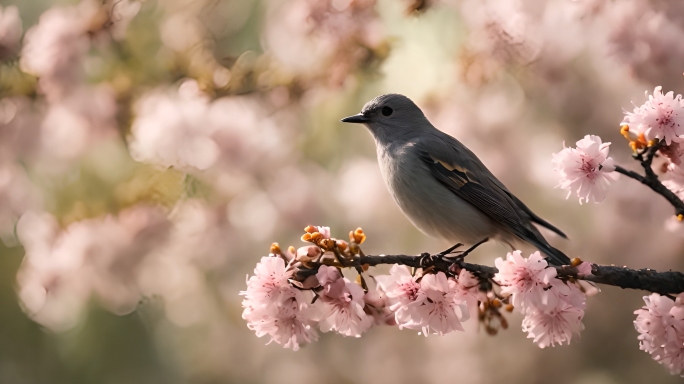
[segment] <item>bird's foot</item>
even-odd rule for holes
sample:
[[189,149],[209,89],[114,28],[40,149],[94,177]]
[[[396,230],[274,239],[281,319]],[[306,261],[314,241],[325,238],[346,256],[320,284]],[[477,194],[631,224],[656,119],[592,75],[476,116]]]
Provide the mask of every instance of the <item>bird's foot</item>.
[[459,243],[457,243],[451,247],[439,253],[438,252],[438,256],[443,257],[448,256],[446,255],[452,254],[454,250],[458,248],[463,246],[465,244]]
[[472,252],[478,247],[483,244],[490,240],[488,239],[490,238],[483,238],[485,239],[481,240],[473,245],[469,248],[457,255],[457,256],[453,257],[454,260],[464,260],[464,258]]

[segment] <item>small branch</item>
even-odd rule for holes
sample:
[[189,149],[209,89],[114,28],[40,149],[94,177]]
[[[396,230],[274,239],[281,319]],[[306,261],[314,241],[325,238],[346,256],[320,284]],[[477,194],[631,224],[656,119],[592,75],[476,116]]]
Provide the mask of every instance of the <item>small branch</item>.
[[652,162],[657,152],[662,145],[663,140],[649,147],[647,150],[635,154],[635,159],[639,161],[645,172],[645,176],[633,171],[624,168],[617,165],[615,171],[626,176],[638,181],[652,189],[653,191],[662,196],[675,208],[675,215],[684,215],[684,202],[677,195],[662,184],[657,175],[652,168]]
[[[593,264],[592,275],[578,277],[576,268],[568,266],[555,266],[559,277],[571,277],[575,279],[589,281],[600,284],[614,286],[626,289],[640,289],[664,295],[684,292],[684,273],[671,271],[665,272],[658,272],[651,269],[644,269],[636,270],[623,267],[600,265]],[[424,254],[420,256],[401,255],[366,256],[358,257],[348,261],[352,265],[365,265],[374,266],[384,264],[396,264],[419,268],[434,267],[435,270],[448,273],[453,265],[463,268],[483,278],[491,278],[499,271],[494,267],[470,263],[457,259],[453,261],[434,255]]]

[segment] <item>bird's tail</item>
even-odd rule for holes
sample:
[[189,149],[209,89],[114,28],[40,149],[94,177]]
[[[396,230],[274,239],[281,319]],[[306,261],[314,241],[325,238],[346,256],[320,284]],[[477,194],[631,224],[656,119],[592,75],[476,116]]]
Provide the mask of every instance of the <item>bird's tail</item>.
[[535,240],[529,242],[536,247],[547,256],[546,258],[550,264],[559,266],[562,265],[571,265],[571,259],[561,251],[555,248],[546,242],[544,241],[540,241],[535,239]]

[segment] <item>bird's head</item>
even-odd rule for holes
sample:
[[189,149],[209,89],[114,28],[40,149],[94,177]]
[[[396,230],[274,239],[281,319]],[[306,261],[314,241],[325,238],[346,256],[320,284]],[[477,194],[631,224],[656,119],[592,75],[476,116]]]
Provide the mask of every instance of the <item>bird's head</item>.
[[377,97],[368,102],[362,109],[361,113],[344,118],[340,121],[347,123],[357,123],[366,125],[374,136],[376,140],[381,141],[388,139],[403,137],[409,135],[427,127],[431,126],[418,106],[407,97],[400,94],[386,94]]

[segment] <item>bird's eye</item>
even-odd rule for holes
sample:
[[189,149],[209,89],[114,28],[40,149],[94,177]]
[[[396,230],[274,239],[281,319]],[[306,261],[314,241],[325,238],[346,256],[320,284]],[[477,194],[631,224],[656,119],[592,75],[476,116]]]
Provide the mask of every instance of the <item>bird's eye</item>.
[[393,113],[393,109],[387,106],[384,106],[381,111],[384,116],[389,116]]

